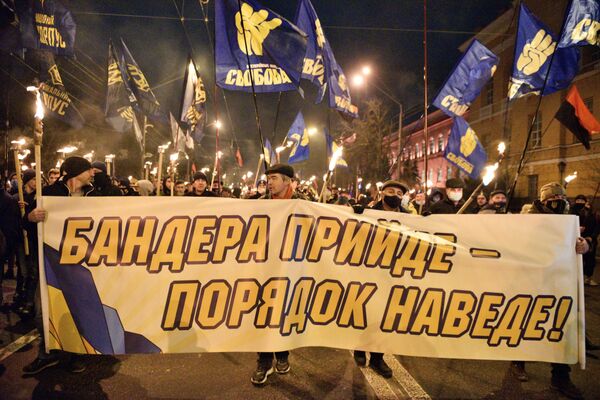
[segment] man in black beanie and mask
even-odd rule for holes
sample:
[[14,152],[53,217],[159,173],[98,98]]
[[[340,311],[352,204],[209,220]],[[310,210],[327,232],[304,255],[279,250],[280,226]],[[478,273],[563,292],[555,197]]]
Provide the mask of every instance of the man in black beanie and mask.
[[583,255],[584,283],[590,286],[598,286],[598,282],[592,279],[596,262],[596,252],[598,233],[597,223],[593,213],[585,195],[581,194],[575,197],[575,201],[571,209],[571,213],[579,217],[580,232],[582,237],[587,241],[590,246],[590,251]]
[[113,185],[111,181],[111,177],[107,175],[107,169],[106,164],[100,161],[96,161],[91,164],[94,172],[93,186],[95,190],[94,196],[122,196],[123,194],[121,190],[117,186]]
[[193,179],[192,186],[192,190],[184,196],[195,197],[219,197],[215,193],[207,189],[208,184],[208,180],[206,176],[203,172],[199,171],[194,174]]

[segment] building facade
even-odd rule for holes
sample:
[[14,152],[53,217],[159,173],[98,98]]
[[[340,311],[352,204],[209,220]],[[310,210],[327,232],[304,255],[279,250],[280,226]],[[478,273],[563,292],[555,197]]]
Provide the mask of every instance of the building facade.
[[[498,144],[503,141],[507,146],[506,156],[498,175],[497,185],[509,188],[514,179],[530,128],[532,132],[529,146],[524,158],[524,164],[515,191],[515,205],[531,201],[538,196],[540,187],[549,182],[555,181],[564,183],[565,176],[577,171],[577,178],[568,185],[567,192],[571,198],[581,193],[591,197],[596,193],[600,180],[600,134],[591,137],[591,149],[587,150],[578,141],[575,136],[554,118],[569,89],[542,97],[537,120],[532,127],[532,122],[540,97],[536,95],[529,95],[511,102],[507,101],[508,86],[513,66],[515,38],[518,22],[518,9],[516,5],[463,44],[460,49],[464,52],[475,37],[500,58],[500,62],[493,78],[473,103],[466,119],[479,137],[491,160],[495,159]],[[596,118],[600,120],[600,48],[593,46],[581,47],[580,71],[573,82],[577,87],[585,103]],[[537,17],[552,29],[558,37],[569,0],[556,0],[551,2],[543,0],[526,0],[526,4]],[[448,119],[441,131],[434,131],[436,124],[433,120],[428,134],[435,138],[444,130],[449,131],[452,119]],[[416,143],[422,143],[415,135],[415,141],[407,140],[404,151],[410,154]],[[411,135],[410,125],[403,130],[403,134]],[[390,148],[397,149],[397,139]],[[429,178],[437,186],[436,180]]]

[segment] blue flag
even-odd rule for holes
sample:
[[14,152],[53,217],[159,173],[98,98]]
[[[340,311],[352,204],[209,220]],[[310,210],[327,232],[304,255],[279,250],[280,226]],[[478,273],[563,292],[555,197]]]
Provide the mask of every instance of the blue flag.
[[[568,87],[578,71],[579,53],[577,47],[563,48],[557,48],[557,40],[551,30],[535,17],[524,4],[521,3],[513,69],[509,87],[509,99],[515,99],[531,93],[538,94],[542,91],[546,75],[549,74],[546,87],[541,95],[547,95]],[[552,68],[548,68],[553,55]]]
[[131,91],[128,85],[123,78],[112,41],[109,44],[108,56],[107,89],[105,111],[106,121],[117,131],[122,133],[132,129],[135,117],[133,109],[131,105],[135,100],[135,96]]
[[74,47],[76,32],[76,25],[71,12],[58,1],[54,0],[33,0],[20,12],[18,11],[20,23],[21,39],[23,47],[33,49],[50,51],[57,55],[70,56],[74,55]]
[[309,80],[320,89],[316,103],[320,103],[327,94],[329,106],[341,112],[354,118],[358,118],[358,108],[352,102],[346,78],[341,67],[337,62],[329,43],[325,36],[319,19],[314,8],[309,0],[300,0],[297,11],[295,21],[299,28],[308,34],[308,43],[303,65],[302,78]]
[[474,179],[479,177],[487,161],[487,155],[476,134],[462,117],[454,117],[451,131],[445,151],[445,158],[464,172]]
[[137,111],[142,113],[151,119],[163,122],[169,121],[160,109],[160,105],[150,88],[148,81],[122,39],[120,48],[116,45],[114,48],[116,52],[118,66],[124,81],[133,97],[130,98],[133,108]]
[[253,0],[241,0],[241,11],[237,0],[217,0],[215,4],[216,44],[216,73],[218,86],[230,90],[252,92],[251,71],[256,92],[275,92],[297,90],[301,78],[303,58],[306,51],[306,35],[289,21]]
[[287,136],[287,140],[293,142],[292,148],[289,156],[288,163],[291,164],[307,160],[309,159],[309,136],[302,113],[299,112],[288,132]]
[[558,46],[560,48],[573,46],[596,45],[600,45],[600,37],[597,35],[600,28],[600,6],[597,0],[573,0],[564,23],[563,33]]
[[40,88],[42,101],[46,112],[50,115],[70,125],[75,129],[81,129],[84,125],[84,118],[72,101],[62,81],[57,64],[56,64],[53,53],[45,51],[40,51],[32,50],[38,55],[41,67],[40,72],[40,81],[42,82]]
[[202,80],[198,74],[193,60],[190,58],[184,81],[184,92],[182,102],[180,120],[187,128],[187,135],[192,137],[199,144],[204,136],[204,130],[206,123],[206,91]]
[[483,88],[495,73],[499,60],[497,56],[477,40],[473,41],[444,84],[442,88],[433,102],[434,105],[451,117],[458,116],[462,116],[468,109],[470,105],[477,97]]
[[263,150],[263,154],[266,162],[269,166],[276,161],[277,156],[271,145],[269,139],[265,139],[265,143],[264,141],[265,146]]

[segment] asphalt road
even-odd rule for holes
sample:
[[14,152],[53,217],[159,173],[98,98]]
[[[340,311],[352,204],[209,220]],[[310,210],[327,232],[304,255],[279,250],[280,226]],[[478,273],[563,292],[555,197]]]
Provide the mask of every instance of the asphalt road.
[[[249,381],[255,366],[256,355],[252,353],[224,353],[106,356],[83,356],[88,369],[81,374],[72,374],[59,366],[48,369],[32,377],[23,377],[21,369],[36,357],[38,339],[31,324],[25,323],[12,313],[5,311],[0,314],[0,399],[279,399],[401,399],[405,398],[458,399],[558,399],[563,398],[549,388],[550,366],[544,363],[527,363],[530,382],[521,383],[509,372],[509,362],[385,356],[394,371],[394,377],[386,380],[374,374],[372,370],[356,366],[348,350],[321,348],[305,348],[292,351],[290,358],[291,370],[287,375],[272,375],[264,387],[256,388]],[[588,357],[586,371],[573,366],[572,379],[588,399],[600,399],[600,350]],[[586,288],[587,332],[596,343],[600,343],[600,287]],[[5,297],[10,297],[11,280],[5,283]]]

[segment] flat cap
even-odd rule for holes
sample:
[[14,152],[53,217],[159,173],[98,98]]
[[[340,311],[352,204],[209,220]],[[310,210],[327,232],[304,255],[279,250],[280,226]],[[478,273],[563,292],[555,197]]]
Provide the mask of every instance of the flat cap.
[[272,174],[276,174],[276,173],[287,176],[287,177],[292,178],[294,177],[294,169],[290,165],[284,164],[276,164],[269,167],[266,172],[266,175]]

